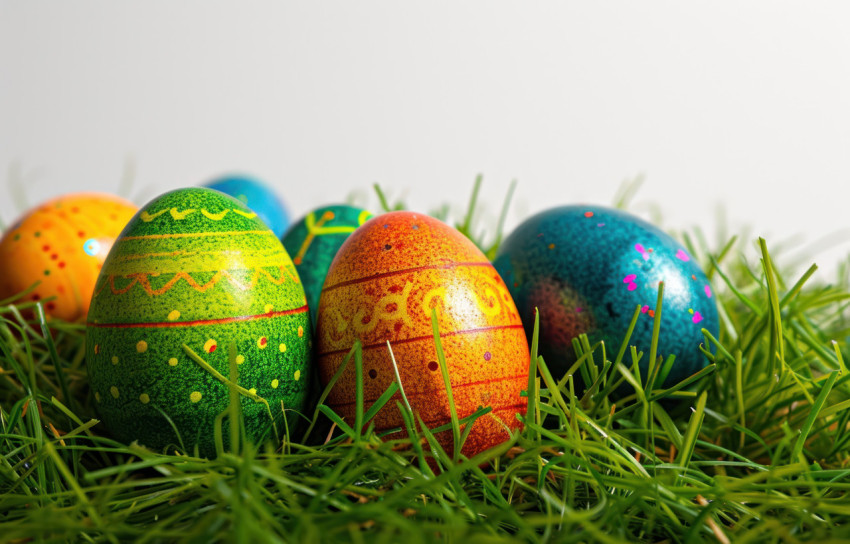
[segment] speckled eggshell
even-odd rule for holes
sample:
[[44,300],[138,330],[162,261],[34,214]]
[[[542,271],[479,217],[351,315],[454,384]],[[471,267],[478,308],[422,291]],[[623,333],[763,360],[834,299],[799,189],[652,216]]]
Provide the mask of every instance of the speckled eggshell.
[[355,229],[372,217],[372,213],[363,209],[346,205],[333,205],[315,209],[288,229],[282,240],[284,246],[292,257],[304,287],[314,326],[316,322],[317,312],[321,290],[332,261],[342,244]]
[[91,295],[105,257],[115,238],[138,209],[134,204],[116,196],[99,193],[73,193],[49,200],[25,214],[18,222],[5,232],[0,242],[0,299],[11,297],[28,289],[38,281],[38,286],[25,297],[24,301],[35,301],[53,298],[44,302],[45,312],[50,316],[68,321],[84,320],[88,311]]
[[[189,453],[197,445],[202,455],[214,455],[214,422],[217,415],[229,407],[229,389],[216,375],[230,377],[228,346],[235,342],[239,385],[267,400],[281,431],[281,402],[287,410],[302,410],[306,404],[311,366],[311,331],[304,292],[291,259],[276,236],[241,201],[206,188],[187,188],[165,193],[144,206],[117,239],[104,264],[92,300],[87,330],[87,362],[93,395],[102,420],[115,437],[126,442],[135,440],[155,450],[180,442],[164,416],[170,417]],[[241,400],[248,436],[256,440],[271,432],[271,418],[264,405],[243,394]],[[183,350],[182,343],[202,357],[216,372],[203,368]]]
[[630,343],[644,353],[640,369],[646,377],[659,282],[665,282],[658,355],[676,354],[676,360],[665,383],[669,386],[696,372],[708,363],[698,347],[704,342],[703,327],[717,337],[719,327],[716,303],[708,280],[699,266],[683,246],[651,224],[625,212],[604,207],[571,205],[551,209],[530,217],[505,239],[493,264],[507,283],[530,337],[533,326],[535,306],[540,310],[539,351],[555,375],[562,376],[576,359],[571,339],[587,332],[591,344],[604,339],[609,357],[613,358],[619,350],[636,308],[641,309]]
[[[332,263],[320,299],[317,330],[319,373],[325,385],[338,368],[357,338],[363,343],[364,404],[367,410],[394,380],[394,371],[386,341],[391,343],[405,393],[413,408],[431,428],[450,422],[450,411],[432,334],[431,309],[437,310],[440,333],[458,415],[463,419],[481,406],[491,406],[493,411],[476,422],[462,451],[467,457],[503,442],[520,424],[515,415],[524,412],[527,401],[519,395],[528,385],[529,352],[522,324],[504,283],[481,251],[458,231],[426,215],[409,212],[392,212],[372,218],[355,231],[343,244]],[[355,370],[352,362],[328,396],[328,405],[352,424],[355,412]],[[393,400],[375,416],[375,429],[384,430],[404,425]],[[437,436],[451,452],[451,431]]]
[[289,218],[287,210],[279,196],[270,186],[251,176],[235,175],[222,177],[205,183],[204,186],[219,191],[236,198],[248,206],[275,234],[278,238],[282,236],[289,224]]

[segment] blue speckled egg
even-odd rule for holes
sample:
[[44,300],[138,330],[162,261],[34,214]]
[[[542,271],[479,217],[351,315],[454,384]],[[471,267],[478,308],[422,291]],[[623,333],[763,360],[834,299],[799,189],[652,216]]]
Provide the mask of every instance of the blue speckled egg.
[[221,192],[236,198],[246,204],[280,239],[289,224],[289,217],[285,206],[276,193],[270,187],[254,177],[239,175],[221,177],[205,183],[204,186]]
[[[717,306],[710,285],[703,271],[682,245],[653,225],[623,211],[601,207],[569,205],[550,209],[529,218],[507,237],[501,246],[494,263],[513,296],[530,339],[532,334],[535,306],[540,312],[539,351],[556,377],[561,377],[576,359],[571,340],[585,332],[592,344],[604,339],[608,356],[613,359],[622,343],[636,308],[640,307],[640,315],[629,343],[644,353],[640,367],[646,377],[659,282],[665,282],[658,350],[659,356],[676,355],[675,363],[664,384],[671,386],[704,367],[708,361],[698,348],[704,342],[703,327],[716,337],[719,329]],[[625,363],[631,363],[627,353]]]
[[345,205],[332,205],[316,208],[288,229],[282,239],[283,244],[292,257],[305,291],[314,327],[317,319],[317,312],[321,291],[332,261],[343,243],[355,229],[372,217],[372,213],[357,207]]

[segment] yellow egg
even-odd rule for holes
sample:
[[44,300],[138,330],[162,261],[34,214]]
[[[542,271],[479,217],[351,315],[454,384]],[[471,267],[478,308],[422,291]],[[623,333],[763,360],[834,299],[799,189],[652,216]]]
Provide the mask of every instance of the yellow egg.
[[0,300],[10,298],[35,286],[22,301],[43,301],[47,315],[69,321],[80,321],[85,319],[96,280],[111,245],[137,209],[133,203],[113,195],[98,193],[72,193],[50,200],[26,213],[18,222],[5,232],[0,242]]

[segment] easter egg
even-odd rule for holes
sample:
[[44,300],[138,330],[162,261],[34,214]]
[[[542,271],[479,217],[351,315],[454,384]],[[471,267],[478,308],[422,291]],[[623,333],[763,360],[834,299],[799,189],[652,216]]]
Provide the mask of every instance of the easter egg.
[[[529,352],[521,320],[501,278],[480,250],[457,230],[429,216],[409,212],[393,212],[374,217],[362,225],[343,243],[330,267],[320,299],[317,326],[317,359],[320,377],[326,385],[356,341],[362,342],[364,407],[368,409],[396,378],[387,342],[391,346],[406,397],[428,427],[433,428],[450,422],[450,408],[433,338],[431,315],[435,308],[456,410],[461,419],[483,406],[493,410],[476,420],[461,452],[470,456],[505,441],[520,424],[515,415],[525,412],[526,400],[519,394],[528,386]],[[353,362],[346,369],[328,395],[328,405],[353,425],[356,407],[356,376]],[[381,431],[404,426],[393,399],[374,417],[375,428]],[[451,452],[452,438],[450,431],[437,434],[442,444]]]
[[203,186],[219,191],[236,198],[245,204],[274,232],[277,237],[281,237],[289,224],[289,217],[285,206],[273,189],[261,181],[251,176],[235,175],[222,177],[205,183]]
[[[675,361],[665,383],[672,386],[705,366],[708,362],[699,349],[704,342],[703,327],[716,337],[719,327],[716,303],[708,280],[699,266],[682,245],[651,224],[625,212],[604,207],[571,205],[549,209],[527,219],[505,239],[497,254],[494,265],[506,282],[530,335],[533,326],[535,308],[539,309],[539,352],[557,377],[562,377],[576,359],[571,340],[581,334],[587,334],[591,344],[604,339],[608,357],[613,360],[624,339],[637,307],[641,311],[628,343],[644,353],[640,366],[645,383],[660,281],[664,284],[657,354],[662,356],[675,355]],[[631,360],[627,351],[624,363],[629,367]]]
[[[181,444],[191,453],[196,445],[202,455],[213,455],[216,417],[230,406],[230,391],[238,392],[247,435],[257,441],[281,429],[282,410],[302,410],[307,399],[311,367],[311,331],[304,292],[292,261],[275,234],[243,203],[219,192],[203,188],[187,188],[165,193],[144,206],[130,221],[109,252],[94,290],[87,327],[86,358],[95,404],[107,428],[117,439],[127,442],[135,440],[154,449]],[[235,346],[235,376],[231,371],[230,346]]]
[[5,232],[0,242],[0,300],[8,298],[27,290],[37,282],[37,286],[27,294],[23,301],[45,300],[44,310],[50,316],[67,321],[84,320],[88,311],[91,295],[105,257],[115,238],[138,209],[134,204],[116,196],[98,193],[73,193],[52,199],[29,211],[14,225]]
[[354,230],[372,217],[372,213],[359,208],[346,205],[333,205],[315,209],[288,229],[282,240],[284,246],[292,257],[304,287],[314,326],[316,322],[317,311],[321,290],[332,261],[341,245]]

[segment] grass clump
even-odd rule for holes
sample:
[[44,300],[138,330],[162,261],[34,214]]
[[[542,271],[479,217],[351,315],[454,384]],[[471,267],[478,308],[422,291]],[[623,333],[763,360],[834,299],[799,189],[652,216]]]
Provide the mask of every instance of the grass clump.
[[[236,440],[213,460],[174,450],[157,452],[112,441],[99,423],[89,397],[84,360],[84,326],[46,321],[38,303],[25,308],[0,300],[0,541],[281,542],[790,542],[835,541],[850,537],[850,375],[845,364],[850,285],[816,283],[814,266],[796,278],[784,271],[761,239],[751,248],[734,239],[712,251],[698,232],[683,239],[712,279],[721,315],[721,338],[706,337],[707,367],[680,384],[662,390],[670,354],[641,354],[629,346],[591,345],[584,336],[574,342],[578,358],[572,372],[562,378],[551,375],[534,336],[524,429],[505,444],[469,459],[443,449],[433,434],[448,430],[457,445],[484,410],[438,429],[428,429],[408,407],[401,385],[396,381],[373,407],[360,405],[355,421],[343,421],[319,399],[311,420],[301,429],[279,429],[282,439],[259,445]],[[369,421],[386,402],[403,413],[408,439],[379,436]],[[644,356],[653,362],[646,384],[634,369]],[[473,232],[474,199],[460,226],[468,236]],[[361,365],[359,346],[354,346],[345,364]],[[631,393],[615,399],[610,394],[625,382]],[[490,253],[498,247],[500,233],[481,247]],[[231,437],[239,436],[238,417],[230,417]]]

